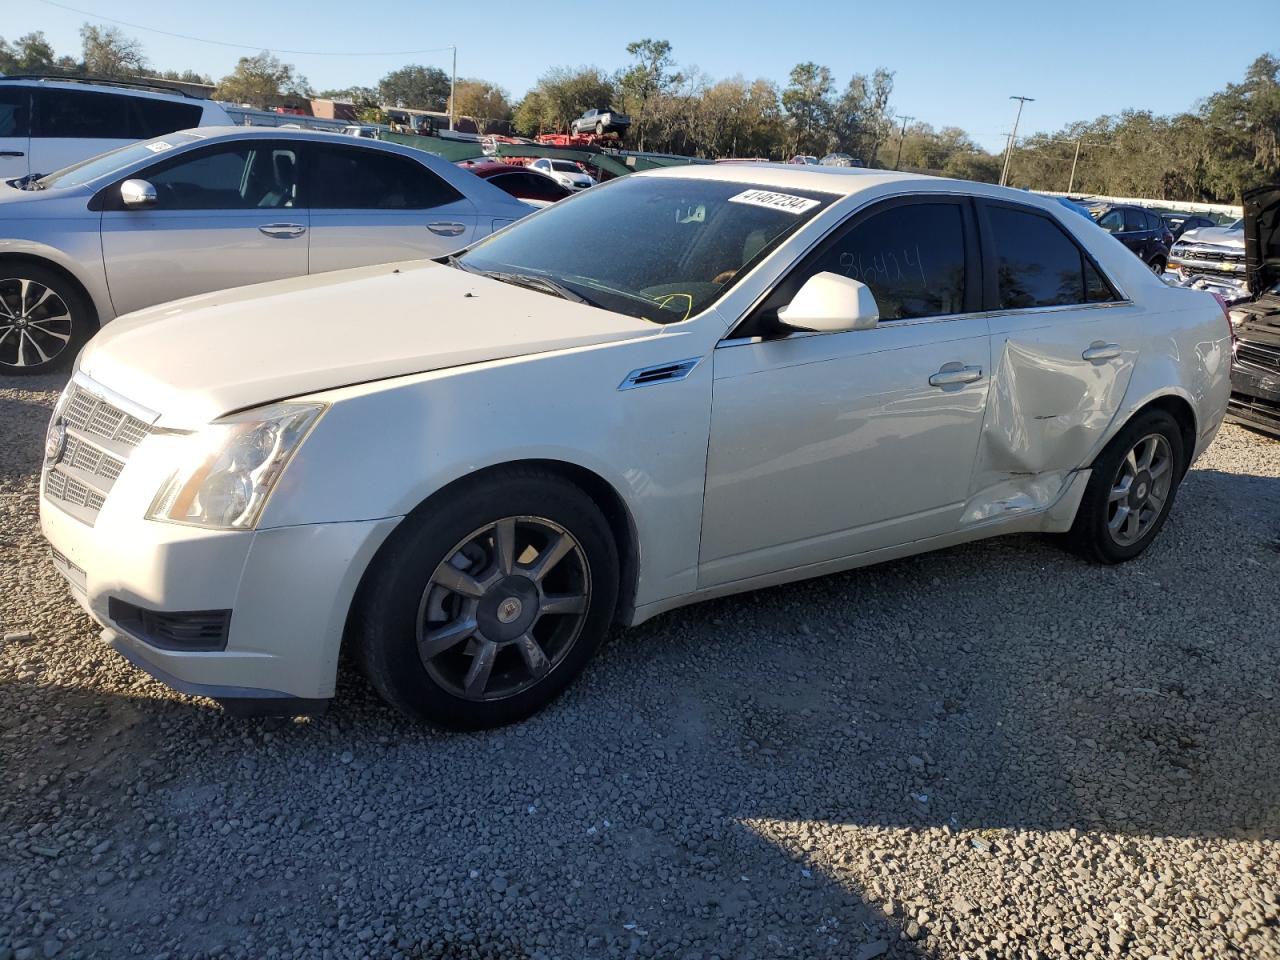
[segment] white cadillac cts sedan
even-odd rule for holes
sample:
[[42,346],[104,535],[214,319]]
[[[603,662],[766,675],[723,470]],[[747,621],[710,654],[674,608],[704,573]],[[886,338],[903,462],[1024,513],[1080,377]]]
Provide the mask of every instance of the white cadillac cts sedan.
[[445,261],[378,266],[203,295],[113,321],[89,344],[50,424],[41,519],[57,565],[114,649],[164,682],[242,711],[307,713],[333,696],[340,648],[350,649],[385,699],[410,714],[453,727],[478,727],[514,721],[540,708],[570,684],[613,624],[632,625],[683,604],[1015,531],[1061,532],[1085,555],[1108,564],[1137,557],[1162,529],[1185,471],[1216,435],[1228,398],[1231,325],[1210,294],[1166,286],[1112,237],[1051,201],[991,186],[860,169],[758,165],[681,168],[631,175],[549,208]]

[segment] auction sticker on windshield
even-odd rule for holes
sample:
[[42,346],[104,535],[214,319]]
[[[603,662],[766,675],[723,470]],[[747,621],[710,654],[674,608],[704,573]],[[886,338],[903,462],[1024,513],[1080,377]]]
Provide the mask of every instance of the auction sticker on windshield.
[[154,153],[164,152],[173,149],[173,145],[165,141],[161,140],[150,143],[144,144],[147,149]]
[[801,214],[819,205],[821,201],[783,193],[774,192],[758,189],[750,189],[729,198],[728,202],[742,203],[776,209],[796,215]]

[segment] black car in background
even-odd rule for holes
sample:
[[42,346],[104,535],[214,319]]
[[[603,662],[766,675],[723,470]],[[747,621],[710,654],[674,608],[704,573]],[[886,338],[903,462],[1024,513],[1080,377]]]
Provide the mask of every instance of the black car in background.
[[1175,241],[1183,235],[1186,231],[1206,227],[1215,227],[1219,225],[1215,220],[1205,216],[1192,214],[1172,213],[1167,213],[1162,215],[1166,224],[1170,230]]
[[1280,438],[1280,188],[1279,184],[1246,192],[1243,197],[1245,254],[1247,286],[1251,298],[1230,305],[1229,312],[1234,325],[1235,343],[1231,377],[1232,389],[1227,418]]
[[1168,259],[1169,251],[1174,238],[1169,226],[1159,214],[1136,206],[1122,205],[1109,205],[1091,210],[1098,225],[1113,235],[1132,251],[1158,275],[1164,273]]

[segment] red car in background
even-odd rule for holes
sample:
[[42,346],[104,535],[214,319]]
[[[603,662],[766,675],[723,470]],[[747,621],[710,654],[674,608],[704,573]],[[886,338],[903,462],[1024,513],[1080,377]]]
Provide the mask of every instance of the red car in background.
[[572,195],[572,191],[546,175],[526,167],[495,161],[467,161],[460,161],[457,165],[483,178],[504,191],[522,201],[536,207],[543,207]]

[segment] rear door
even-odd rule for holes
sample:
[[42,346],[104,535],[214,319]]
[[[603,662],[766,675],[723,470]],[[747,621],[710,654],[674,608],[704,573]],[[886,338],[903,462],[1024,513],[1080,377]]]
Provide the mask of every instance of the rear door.
[[29,87],[0,84],[0,181],[23,177],[29,172],[28,161],[30,146],[31,91]]
[[299,195],[298,143],[254,138],[202,147],[158,163],[134,175],[154,185],[158,201],[147,209],[126,209],[119,201],[118,184],[99,193],[103,210],[102,248],[112,303],[118,314],[169,300],[225,288],[302,275],[307,273],[308,216]]
[[441,256],[467,245],[476,234],[477,214],[473,204],[441,177],[411,158],[380,149],[321,144],[308,145],[308,193],[311,211],[310,273],[380,263]]
[[1054,216],[1037,208],[988,200],[978,204],[987,263],[985,300],[990,312],[993,372],[991,396],[975,471],[976,495],[966,513],[966,522],[1047,507],[1057,497],[1072,470],[1088,465],[1118,410],[1136,362],[1140,337],[1141,309],[1124,298]]

